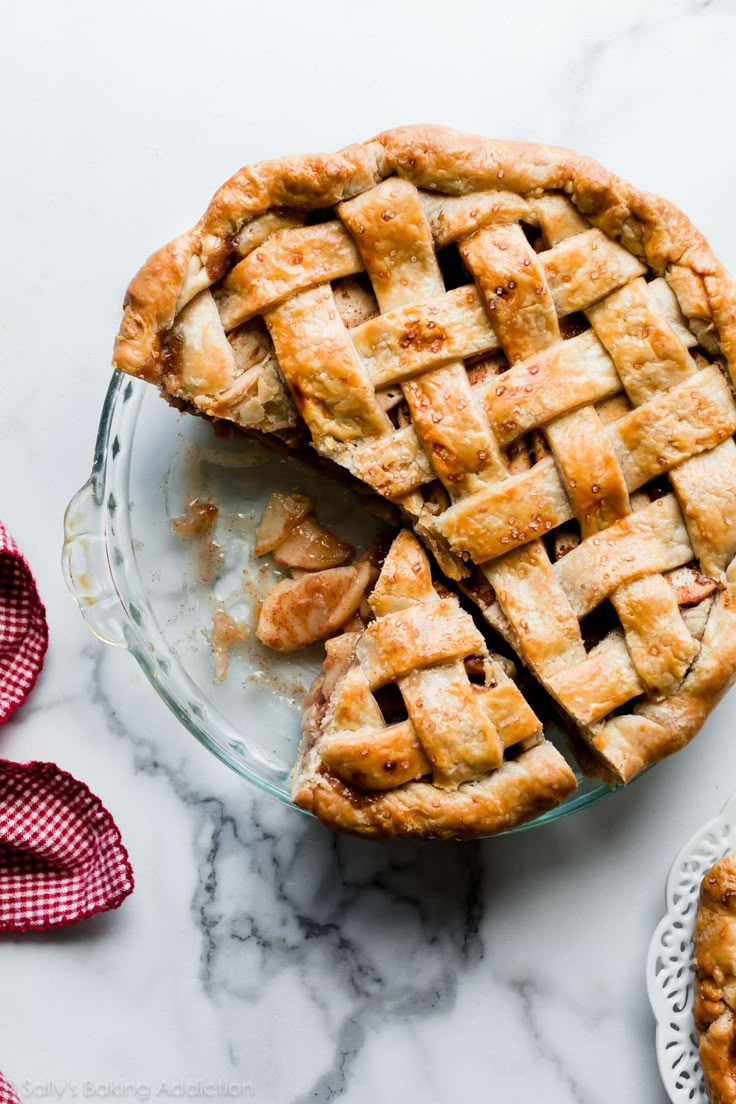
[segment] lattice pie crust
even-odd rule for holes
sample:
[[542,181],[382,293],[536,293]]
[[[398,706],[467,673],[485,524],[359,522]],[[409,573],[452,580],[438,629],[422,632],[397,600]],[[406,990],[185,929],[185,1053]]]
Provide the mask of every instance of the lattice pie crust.
[[[197,227],[155,254],[131,283],[115,352],[116,367],[150,381],[191,410],[295,442],[307,440],[317,452],[398,505],[445,574],[472,597],[616,778],[623,781],[691,739],[732,679],[736,668],[733,559],[736,552],[736,409],[731,386],[736,367],[736,288],[701,236],[678,210],[567,150],[477,138],[438,127],[396,129],[333,155],[289,158],[244,168],[219,190]],[[398,740],[413,740],[410,776],[396,771],[392,786],[334,771],[341,739],[334,718],[346,700],[319,693],[329,729],[306,737],[295,782],[296,798],[339,826],[380,833],[460,834],[505,827],[564,797],[571,787],[562,759],[543,739],[501,763],[499,731],[470,769],[454,743],[443,744],[442,767],[411,711]],[[378,609],[361,642],[332,643],[329,667],[362,688],[365,729],[383,746],[386,729],[371,706],[367,648],[387,628]],[[453,599],[436,598],[417,543],[406,534],[398,551],[420,563],[424,590],[403,616],[446,618],[449,637],[467,617]],[[444,656],[441,677],[423,665],[397,676],[402,694],[413,678],[438,709],[452,697],[444,668],[460,673],[462,654]],[[536,783],[511,791],[498,781],[526,770]],[[306,730],[314,729],[314,700],[307,711]]]

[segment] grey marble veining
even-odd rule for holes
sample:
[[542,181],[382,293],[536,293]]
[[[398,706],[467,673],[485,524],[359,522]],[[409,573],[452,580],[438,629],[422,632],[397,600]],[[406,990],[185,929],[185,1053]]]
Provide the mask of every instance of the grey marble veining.
[[598,1104],[662,1100],[644,984],[645,947],[659,915],[666,871],[679,846],[736,786],[735,703],[727,699],[692,746],[607,802],[541,831],[470,844],[373,843],[336,837],[238,779],[193,741],[156,698],[131,657],[90,637],[63,586],[59,565],[62,508],[88,473],[124,283],[148,252],[197,218],[204,198],[242,162],[294,150],[331,148],[403,121],[437,120],[480,132],[572,145],[684,207],[732,268],[736,267],[736,231],[730,216],[735,155],[731,144],[736,7],[726,0],[626,0],[613,4],[386,0],[348,10],[333,0],[254,7],[227,0],[205,9],[186,0],[172,9],[133,0],[122,9],[76,0],[61,7],[40,0],[8,15],[0,43],[0,107],[7,154],[0,163],[3,258],[0,333],[0,515],[28,554],[49,612],[52,648],[34,697],[0,732],[0,756],[54,760],[89,783],[114,813],[131,853],[138,888],[120,911],[58,934],[0,939],[0,1067],[31,1100],[255,1099],[272,1104],[395,1101],[452,1104],[462,1099]]

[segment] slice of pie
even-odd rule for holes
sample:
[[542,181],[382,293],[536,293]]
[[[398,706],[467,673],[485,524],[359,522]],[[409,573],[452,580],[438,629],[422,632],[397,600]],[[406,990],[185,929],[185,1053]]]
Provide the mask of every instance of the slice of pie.
[[699,1052],[709,1098],[715,1104],[736,1104],[736,855],[729,855],[717,862],[706,874],[702,883],[694,937],[695,967],[694,1017],[699,1039]]
[[[118,368],[153,382],[179,406],[305,447],[395,504],[449,579],[465,592],[526,665],[613,777],[623,782],[690,740],[731,681],[736,669],[736,612],[733,559],[736,552],[736,413],[731,376],[736,370],[736,288],[697,230],[668,202],[640,193],[587,158],[552,147],[487,140],[431,126],[394,130],[333,155],[289,158],[245,168],[220,189],[197,226],[152,257],[131,284],[115,353]],[[445,790],[433,774],[434,792],[455,803],[475,781]]]

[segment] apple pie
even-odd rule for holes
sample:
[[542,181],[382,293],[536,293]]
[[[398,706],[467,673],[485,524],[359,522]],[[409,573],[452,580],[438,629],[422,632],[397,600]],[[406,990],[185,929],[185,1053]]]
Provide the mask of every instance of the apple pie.
[[[153,255],[130,285],[114,356],[116,367],[153,383],[178,406],[317,453],[326,463],[394,504],[443,574],[515,653],[611,777],[623,782],[692,738],[732,680],[736,666],[734,558],[736,547],[736,407],[731,386],[736,364],[736,288],[702,236],[672,204],[638,191],[588,158],[554,147],[484,139],[436,127],[408,127],[329,155],[292,157],[243,168],[219,190],[196,227]],[[309,749],[301,753],[294,793],[329,819],[372,832],[487,831],[522,818],[569,787],[569,777],[536,730],[506,747],[504,726],[483,706],[505,683],[468,690],[460,676],[465,647],[416,670],[380,668],[405,700],[407,719],[380,724],[367,655],[393,616],[410,632],[412,618],[427,619],[446,643],[471,631],[455,599],[432,597],[428,584],[418,604],[376,616],[357,641],[347,633],[329,644],[329,666],[306,711]],[[427,735],[403,691],[416,683],[421,715],[473,701],[473,710],[452,719],[456,737]],[[340,757],[346,745],[368,751],[369,773]],[[523,783],[524,763],[537,764],[548,791]],[[398,549],[418,564],[421,555],[406,535]],[[378,759],[408,765],[385,778]],[[519,724],[530,719],[516,690]],[[472,739],[462,726],[472,715],[478,728]],[[388,732],[398,739],[396,754],[387,750]]]

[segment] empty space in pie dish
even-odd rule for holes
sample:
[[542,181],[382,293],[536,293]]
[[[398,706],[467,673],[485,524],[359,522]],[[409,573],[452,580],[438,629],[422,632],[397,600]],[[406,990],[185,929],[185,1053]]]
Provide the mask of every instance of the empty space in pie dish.
[[[256,527],[271,492],[299,493],[311,498],[318,520],[360,552],[387,528],[384,522],[369,513],[356,493],[314,467],[243,436],[217,436],[209,423],[185,417],[151,394],[143,402],[131,454],[130,483],[131,549],[147,601],[170,653],[164,663],[179,665],[197,687],[199,707],[214,706],[258,753],[286,780],[300,733],[301,699],[322,665],[323,647],[320,643],[291,655],[278,654],[263,646],[254,636],[259,606],[268,591],[290,572],[280,569],[269,556],[257,558],[254,552]],[[246,640],[231,651],[228,676],[221,685],[215,683],[210,641],[213,615],[221,609],[246,630]],[[178,540],[171,527],[192,502],[211,503],[218,509],[212,528],[187,540]]]

